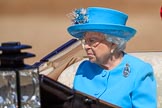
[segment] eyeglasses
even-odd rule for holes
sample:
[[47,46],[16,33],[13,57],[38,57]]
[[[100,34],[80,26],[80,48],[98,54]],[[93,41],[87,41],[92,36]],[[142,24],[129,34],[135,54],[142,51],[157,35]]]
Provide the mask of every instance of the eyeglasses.
[[89,45],[91,47],[97,47],[101,42],[105,40],[106,39],[100,39],[93,37],[92,38],[86,39],[80,39],[82,44],[82,45],[86,46],[84,45]]

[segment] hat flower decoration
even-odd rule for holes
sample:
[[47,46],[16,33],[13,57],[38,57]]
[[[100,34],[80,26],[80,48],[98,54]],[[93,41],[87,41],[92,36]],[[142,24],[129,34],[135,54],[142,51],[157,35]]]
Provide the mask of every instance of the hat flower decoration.
[[86,12],[87,12],[86,9],[82,8],[78,9],[77,9],[74,11],[73,12],[72,16],[73,16],[72,20],[73,24],[81,24],[89,22],[88,21],[88,16]]

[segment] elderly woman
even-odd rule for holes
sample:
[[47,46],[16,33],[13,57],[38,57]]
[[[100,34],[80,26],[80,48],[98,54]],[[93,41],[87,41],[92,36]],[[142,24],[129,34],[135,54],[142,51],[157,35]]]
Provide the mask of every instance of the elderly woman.
[[90,7],[86,9],[78,9],[73,12],[74,17],[72,20],[74,24],[67,29],[69,33],[76,38],[80,39],[86,52],[89,59],[82,62],[79,66],[75,75],[74,80],[73,87],[74,89],[85,93],[100,99],[124,108],[156,108],[156,83],[152,67],[150,64],[143,61],[124,52],[126,46],[126,42],[130,40],[135,34],[136,30],[132,28],[125,25],[128,17],[126,14],[116,10],[106,8],[96,7]]

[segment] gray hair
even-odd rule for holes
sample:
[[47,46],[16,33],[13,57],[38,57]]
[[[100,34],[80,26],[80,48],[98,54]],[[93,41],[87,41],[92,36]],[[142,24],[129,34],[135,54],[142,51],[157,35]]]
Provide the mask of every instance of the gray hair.
[[113,36],[106,34],[104,34],[105,37],[108,42],[115,43],[117,46],[118,47],[114,50],[117,52],[124,51],[126,47],[126,43],[127,41],[122,38],[116,37],[117,36]]

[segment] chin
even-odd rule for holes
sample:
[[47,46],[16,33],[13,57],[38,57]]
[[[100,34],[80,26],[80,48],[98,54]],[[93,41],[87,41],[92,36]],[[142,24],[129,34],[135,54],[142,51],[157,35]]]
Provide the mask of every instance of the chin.
[[97,62],[95,61],[97,60],[93,58],[89,58],[89,61],[93,63]]

